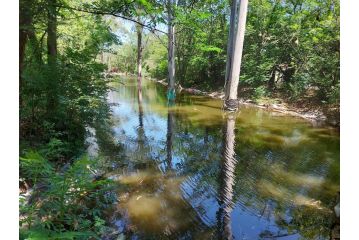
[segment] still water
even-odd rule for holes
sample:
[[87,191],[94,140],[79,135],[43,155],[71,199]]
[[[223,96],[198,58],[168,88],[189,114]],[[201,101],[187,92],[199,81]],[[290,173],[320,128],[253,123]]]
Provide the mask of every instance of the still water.
[[339,189],[339,134],[336,130],[325,127],[314,126],[310,123],[298,118],[280,115],[254,108],[242,106],[238,113],[225,115],[221,110],[221,101],[200,96],[178,95],[174,106],[168,106],[165,87],[150,81],[144,81],[141,97],[138,93],[135,79],[121,79],[119,83],[113,85],[114,90],[109,93],[108,100],[112,105],[112,119],[108,126],[100,126],[94,129],[95,139],[89,150],[91,154],[101,158],[108,177],[114,179],[118,185],[118,203],[111,213],[111,221],[125,239],[328,239],[333,216],[333,208],[337,200]]

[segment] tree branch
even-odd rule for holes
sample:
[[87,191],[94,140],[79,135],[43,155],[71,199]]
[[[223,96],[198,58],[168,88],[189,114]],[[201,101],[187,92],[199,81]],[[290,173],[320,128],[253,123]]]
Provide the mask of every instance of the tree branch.
[[63,6],[57,6],[60,7],[72,10],[82,12],[93,14],[104,15],[108,15],[117,17],[133,22],[138,24],[152,31],[153,32],[155,31],[160,32],[167,35],[167,32],[165,32],[156,28],[153,28],[152,26],[145,24],[142,23],[129,17],[123,16],[113,12],[108,12],[96,9],[84,9],[76,8],[68,6]]

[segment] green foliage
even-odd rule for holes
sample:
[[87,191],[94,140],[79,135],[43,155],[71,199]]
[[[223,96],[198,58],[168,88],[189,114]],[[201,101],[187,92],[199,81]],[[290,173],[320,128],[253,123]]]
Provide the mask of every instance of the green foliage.
[[168,69],[168,64],[167,60],[161,60],[158,64],[154,70],[152,70],[151,75],[153,77],[158,79],[162,79],[166,78]]
[[97,166],[85,156],[77,160],[65,172],[55,172],[50,163],[38,153],[34,152],[29,152],[26,156],[20,159],[20,165],[26,180],[33,180],[35,184],[32,194],[28,202],[23,202],[20,206],[21,221],[20,219],[21,233],[22,239],[88,239],[90,236],[95,237],[101,235],[104,231],[105,224],[104,217],[104,210],[110,207],[115,200],[112,183],[110,180],[94,180],[91,170]]
[[[25,38],[21,38],[23,45],[23,63],[20,68],[20,135],[21,145],[20,172],[21,180],[29,184],[33,189],[30,199],[20,196],[20,239],[86,239],[99,237],[106,232],[106,222],[104,212],[114,201],[112,181],[104,180],[94,180],[92,172],[96,165],[86,157],[78,158],[83,151],[87,127],[95,127],[99,146],[108,149],[104,152],[105,162],[116,161],[116,168],[120,163],[122,146],[109,134],[108,127],[109,107],[106,100],[109,80],[103,76],[103,71],[116,69],[121,72],[134,73],[136,68],[136,36],[111,18],[85,12],[105,12],[135,19],[148,18],[147,25],[154,26],[159,23],[166,24],[163,2],[142,0],[121,2],[109,0],[82,1],[76,0],[57,0],[55,7],[52,1],[20,0],[20,29]],[[275,1],[267,0],[252,0],[249,6],[240,83],[244,87],[251,89],[254,98],[260,98],[275,92],[284,92],[294,101],[310,92],[323,103],[339,104],[339,44],[339,0],[323,0]],[[195,86],[216,90],[224,85],[229,13],[228,1],[201,0],[197,1],[180,1],[175,9],[176,39],[176,78],[181,85],[190,87]],[[143,55],[145,73],[161,80],[167,76],[167,39],[165,35],[154,36],[144,29],[143,39],[146,44]],[[315,222],[319,222],[318,226],[324,226],[326,216],[318,220],[309,208],[292,213],[295,218],[287,228],[300,229],[306,238],[316,238]],[[55,13],[56,24],[51,26],[49,12]],[[129,35],[127,39],[118,39],[114,32]],[[56,54],[51,55],[48,47],[55,44]],[[207,168],[196,161],[192,172],[198,172],[195,167]],[[55,41],[51,42],[49,30],[55,32]],[[237,186],[247,186],[248,180]],[[115,168],[111,163],[107,168]],[[258,173],[266,172],[258,168]],[[318,232],[325,231],[326,226]],[[84,10],[80,13],[76,8]],[[161,98],[159,93],[156,98]]]
[[[260,95],[264,95],[265,87],[267,94],[279,93],[289,97],[294,100],[308,96],[308,89],[318,89],[311,97],[309,101],[317,100],[324,103],[339,104],[339,75],[340,71],[339,64],[340,43],[339,34],[339,1],[324,0],[316,1],[310,0],[290,1],[252,0],[249,4],[245,34],[243,57],[241,67],[240,86],[251,89],[252,97],[256,98]],[[228,1],[220,1],[204,0],[193,3],[181,2],[176,10],[176,53],[177,61],[176,78],[183,85],[189,87],[197,86],[213,90],[217,90],[224,85],[225,70],[229,24],[230,7]],[[157,68],[153,70],[153,76],[163,76],[159,74],[164,67],[165,53],[162,58],[157,59]]]
[[200,86],[206,89],[217,89],[224,86],[224,79],[226,55],[226,44],[228,32],[226,16],[227,12],[225,8],[229,7],[225,1],[202,1],[194,3],[193,8],[189,8],[184,4],[179,7],[176,15],[178,22],[177,29],[176,52],[178,62],[176,72],[176,77],[182,85],[187,87]]
[[29,151],[25,156],[20,158],[20,172],[22,176],[26,179],[30,179],[35,183],[44,178],[45,178],[50,175],[53,171],[54,170],[51,164],[37,152]]
[[[51,161],[65,160],[79,154],[83,146],[86,126],[90,126],[108,116],[109,108],[106,101],[106,94],[108,90],[108,81],[101,76],[105,66],[96,61],[96,57],[100,51],[107,49],[110,44],[117,43],[117,39],[105,21],[99,16],[93,15],[87,15],[80,18],[73,18],[74,13],[64,9],[59,13],[61,16],[57,30],[58,37],[57,42],[58,50],[55,64],[44,61],[46,50],[41,48],[45,45],[42,38],[36,47],[40,52],[34,52],[30,49],[35,47],[33,42],[28,42],[25,54],[25,67],[22,73],[22,83],[20,91],[22,102],[20,109],[20,134],[23,141],[28,141],[33,146],[45,146],[46,151],[44,155]],[[33,26],[37,29],[36,35],[41,35],[44,22],[43,17],[33,18]],[[41,61],[36,60],[36,55],[40,55]]]
[[263,97],[265,97],[267,94],[267,88],[264,86],[260,86],[256,88],[255,87],[254,94],[254,98],[257,99]]
[[[20,0],[21,29],[25,29],[25,47],[20,79],[20,156],[20,181],[26,185],[29,196],[20,196],[20,239],[81,239],[98,238],[106,229],[103,210],[113,204],[112,183],[107,180],[95,180],[92,171],[96,166],[86,157],[78,159],[85,147],[86,128],[106,121],[109,116],[109,107],[106,100],[109,82],[103,75],[106,66],[98,62],[97,57],[100,52],[111,51],[110,46],[119,43],[117,38],[112,32],[106,19],[99,15],[85,14],[69,10],[67,6],[78,2],[58,0],[56,3],[65,7],[57,7],[55,12],[57,21],[51,30],[55,33],[55,42],[49,43],[49,9],[53,9],[52,1]],[[47,46],[55,44],[56,53],[51,55]]]
[[60,140],[56,138],[51,138],[48,144],[47,144],[40,150],[45,157],[51,161],[54,161],[65,158],[66,155],[68,155],[68,150],[69,152],[70,146],[69,147],[68,143],[65,143]]
[[249,8],[244,48],[244,61],[242,61],[242,75],[241,80],[249,86],[256,84],[267,84],[275,70],[278,76],[274,85],[275,90],[282,90],[289,91],[290,96],[294,99],[305,96],[309,87],[316,87],[320,89],[315,95],[320,99],[338,103],[339,98],[337,94],[339,85],[339,1],[287,1],[282,4],[276,1],[251,1]]

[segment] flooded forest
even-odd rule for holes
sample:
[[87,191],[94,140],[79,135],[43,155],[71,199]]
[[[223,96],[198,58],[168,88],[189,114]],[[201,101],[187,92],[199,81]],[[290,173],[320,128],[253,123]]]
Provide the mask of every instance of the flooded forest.
[[19,35],[19,110],[20,114],[19,191],[19,239],[101,239],[106,240],[179,239],[281,239],[339,239],[340,179],[340,108],[339,95],[340,75],[339,0],[51,0],[20,0]]

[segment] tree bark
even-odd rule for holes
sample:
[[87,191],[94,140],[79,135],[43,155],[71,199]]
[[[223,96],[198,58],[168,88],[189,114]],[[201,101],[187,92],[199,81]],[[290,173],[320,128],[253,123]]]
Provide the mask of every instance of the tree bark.
[[47,0],[47,6],[48,10],[47,14],[47,47],[48,65],[51,70],[51,77],[48,78],[47,83],[47,114],[49,118],[53,117],[53,113],[56,109],[58,98],[57,99],[58,81],[56,64],[57,54],[57,17],[56,0]]
[[48,34],[47,39],[48,62],[48,63],[52,65],[56,62],[57,50],[57,19],[56,4],[56,0],[48,0],[48,17],[47,30]]
[[21,93],[23,85],[23,76],[22,78],[24,67],[25,51],[28,38],[29,28],[31,27],[32,21],[32,11],[31,13],[32,1],[30,0],[21,0],[19,3],[20,7],[19,8],[19,94],[20,92],[19,99],[19,104],[21,107],[22,103]]
[[168,0],[167,4],[168,16],[168,76],[168,82],[169,80],[168,89],[168,100],[170,101],[174,101],[175,97],[175,27],[173,21],[174,18],[173,13],[173,6],[175,6],[175,0]]
[[233,44],[235,39],[236,33],[235,35],[236,27],[235,29],[236,22],[236,18],[238,6],[238,4],[237,0],[232,0],[231,5],[230,25],[229,32],[227,48],[227,58],[226,63],[225,82],[225,89],[227,84],[227,83],[229,80],[230,73],[232,68],[232,60]]
[[[235,36],[233,43],[234,45],[232,51],[229,52],[231,60],[229,67],[228,81],[226,81],[225,92],[224,110],[235,111],[238,109],[238,103],[237,96],[239,79],[240,73],[240,69],[242,57],[243,47],[245,29],[247,10],[248,4],[248,0],[240,0],[239,14],[238,19],[238,23],[235,28],[233,35]],[[236,1],[232,1],[232,5],[236,5]]]

